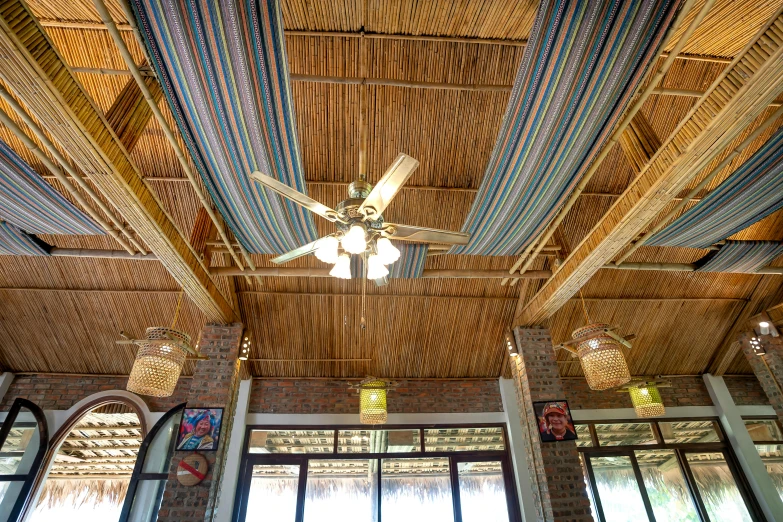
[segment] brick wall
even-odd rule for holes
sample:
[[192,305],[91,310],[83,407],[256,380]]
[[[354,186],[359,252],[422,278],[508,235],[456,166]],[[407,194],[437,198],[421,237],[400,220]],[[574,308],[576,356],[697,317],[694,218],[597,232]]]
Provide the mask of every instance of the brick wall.
[[[252,384],[249,412],[254,413],[277,413],[300,414],[325,413],[357,413],[359,409],[358,391],[348,388],[359,380],[271,379],[255,379]],[[400,385],[388,394],[388,412],[393,413],[464,413],[503,412],[498,379],[477,380],[438,381],[434,380],[399,380]]]
[[766,353],[763,357],[756,355],[750,343],[751,334],[745,332],[740,338],[744,354],[755,374],[762,388],[767,396],[779,419],[783,422],[783,393],[779,384],[783,381],[783,342],[780,337],[774,338],[768,335],[760,337],[765,344]]
[[[127,383],[127,377],[105,376],[79,376],[36,374],[37,375],[17,375],[0,403],[0,411],[9,411],[15,398],[24,398],[36,403],[42,410],[67,410],[80,401],[98,392],[114,390],[124,390]],[[191,379],[181,378],[174,394],[170,397],[160,398],[140,396],[152,411],[166,411],[186,400]]]
[[770,401],[760,383],[758,379],[754,376],[730,376],[724,377],[724,381],[735,403],[740,406],[755,405],[769,405]]

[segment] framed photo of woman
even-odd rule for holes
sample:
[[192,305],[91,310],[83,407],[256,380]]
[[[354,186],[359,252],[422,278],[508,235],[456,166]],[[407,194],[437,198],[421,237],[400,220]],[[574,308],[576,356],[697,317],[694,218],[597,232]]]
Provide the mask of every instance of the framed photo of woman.
[[577,436],[568,404],[566,400],[559,400],[555,401],[534,402],[533,405],[538,421],[539,433],[542,442],[552,442],[568,440],[576,440]]
[[222,424],[223,408],[185,408],[178,435],[176,450],[185,451],[217,451]]

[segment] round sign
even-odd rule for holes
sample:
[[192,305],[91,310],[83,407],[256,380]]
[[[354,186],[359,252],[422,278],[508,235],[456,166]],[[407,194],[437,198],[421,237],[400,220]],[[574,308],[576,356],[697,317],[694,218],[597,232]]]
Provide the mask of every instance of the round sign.
[[177,472],[177,479],[179,483],[185,486],[193,486],[198,484],[204,480],[209,469],[209,465],[206,457],[201,454],[194,453],[185,457],[179,462]]

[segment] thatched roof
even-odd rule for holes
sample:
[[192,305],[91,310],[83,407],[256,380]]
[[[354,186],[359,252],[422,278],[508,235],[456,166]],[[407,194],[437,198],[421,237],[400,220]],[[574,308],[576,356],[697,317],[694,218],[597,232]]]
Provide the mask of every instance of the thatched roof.
[[[368,288],[366,330],[359,330],[361,284],[357,280],[266,277],[234,278],[238,311],[255,338],[248,366],[252,376],[331,377],[498,377],[504,370],[503,331],[511,324],[518,302],[528,302],[543,284],[538,280],[523,280],[511,287],[490,279],[393,280],[386,288]],[[509,97],[509,92],[293,81],[292,96],[309,195],[331,206],[341,199],[359,171],[358,100],[365,87],[369,102],[368,179],[377,180],[400,149],[419,159],[422,165],[386,213],[389,221],[460,230],[483,177]],[[308,0],[282,0],[290,74],[379,79],[464,85],[510,85],[520,64],[535,16],[537,1],[486,2],[479,11],[459,1],[374,3],[360,10],[352,0],[329,2],[329,10],[316,10]],[[134,360],[132,346],[114,346],[121,330],[137,338],[150,325],[170,324],[180,287],[157,260],[4,257],[0,258],[1,368],[16,372],[56,372],[128,375]],[[717,366],[729,373],[752,373],[745,359],[731,345],[737,332],[732,326],[780,289],[781,277],[734,274],[599,270],[583,288],[591,317],[620,325],[622,334],[637,334],[628,358],[633,375],[697,374]],[[653,94],[640,110],[662,142],[696,102],[693,92],[703,91],[773,14],[778,4],[733,0],[720,0],[684,46],[688,59],[678,59],[660,84],[681,94]],[[107,112],[130,79],[124,63],[91,4],[53,0],[29,0],[28,4],[58,52],[100,111]],[[130,155],[149,188],[187,240],[195,229],[200,205],[157,121],[147,123]],[[579,244],[636,176],[631,160],[615,145],[551,240],[565,256]],[[427,258],[426,269],[506,270],[517,260],[513,257],[439,255]],[[646,263],[692,263],[706,252],[691,249],[643,247],[628,261]],[[546,322],[557,344],[584,322],[577,302],[569,301]],[[109,236],[41,236],[55,247],[115,250],[122,248]],[[741,239],[783,240],[782,213],[778,212],[737,235]],[[9,130],[0,126],[0,135],[61,193],[65,189]],[[196,339],[207,316],[186,298],[178,325]],[[144,55],[116,1],[107,2],[137,62]],[[581,376],[580,366],[563,351],[558,355],[563,376]],[[212,267],[232,264],[225,253],[213,244],[205,252]],[[743,153],[701,192],[714,188],[751,153]],[[310,256],[288,264],[292,267],[324,267]],[[552,269],[553,257],[539,256],[531,269]],[[253,255],[257,267],[272,267],[269,255]],[[228,296],[229,278],[215,275],[215,284]],[[331,223],[316,219],[319,233],[332,232]],[[362,72],[360,52],[368,52],[368,69]],[[765,140],[765,133],[748,150],[755,150]],[[166,103],[160,102],[166,117],[173,120]]]

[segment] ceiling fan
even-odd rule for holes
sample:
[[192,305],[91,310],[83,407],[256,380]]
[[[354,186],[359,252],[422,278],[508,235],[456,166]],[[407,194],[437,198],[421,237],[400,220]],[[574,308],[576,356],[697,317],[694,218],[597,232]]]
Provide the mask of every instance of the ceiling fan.
[[399,251],[389,239],[421,243],[466,244],[471,236],[465,233],[396,224],[384,222],[382,213],[419,165],[419,161],[401,152],[375,186],[362,179],[352,182],[348,188],[349,198],[342,201],[337,205],[337,210],[332,209],[282,183],[276,179],[259,172],[253,172],[250,177],[264,186],[334,223],[338,231],[272,259],[278,265],[313,252],[320,261],[336,265],[329,273],[336,278],[351,279],[350,260],[351,254],[361,255],[367,253],[367,279],[381,280],[389,273],[387,267],[401,257]]

